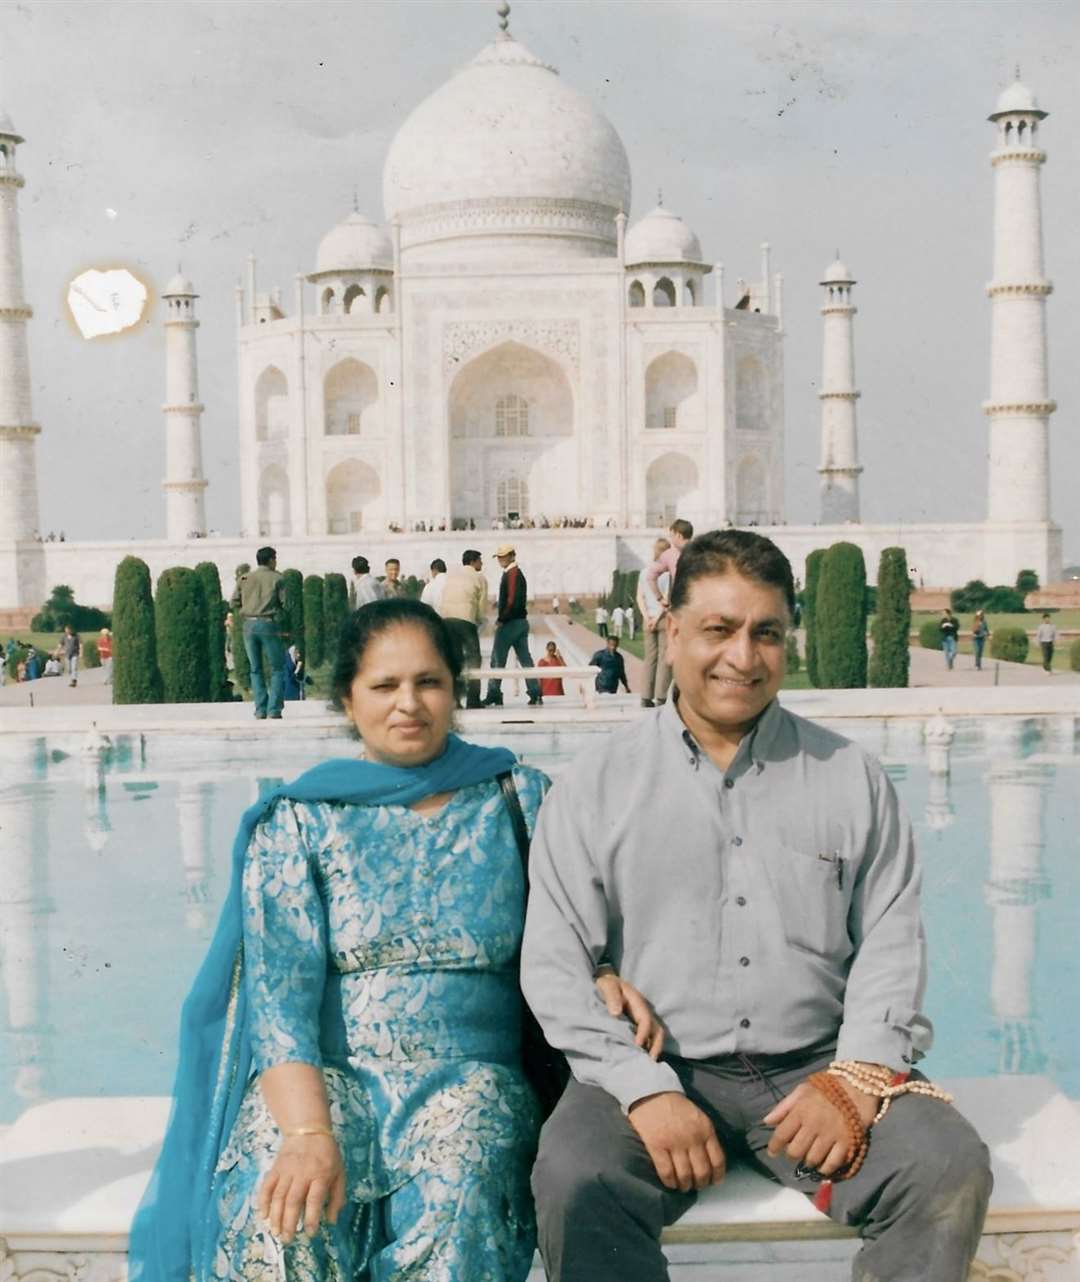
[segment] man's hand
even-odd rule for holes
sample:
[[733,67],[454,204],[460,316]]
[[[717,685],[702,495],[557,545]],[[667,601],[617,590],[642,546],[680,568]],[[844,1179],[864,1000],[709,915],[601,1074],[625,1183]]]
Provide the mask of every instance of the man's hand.
[[268,1222],[272,1234],[285,1244],[290,1242],[302,1223],[305,1234],[310,1237],[317,1232],[325,1206],[327,1223],[334,1224],[346,1200],[346,1182],[343,1162],[337,1143],[332,1136],[316,1135],[285,1138],[273,1166],[260,1187],[257,1198],[257,1213]]
[[[768,1155],[775,1157],[783,1152],[788,1158],[818,1171],[824,1176],[830,1176],[846,1164],[849,1157],[851,1136],[843,1116],[827,1097],[805,1081],[799,1085],[765,1116],[763,1123],[776,1128],[767,1148]],[[880,1101],[853,1089],[844,1082],[836,1079],[854,1102],[864,1128],[869,1126],[877,1112]]]
[[629,1110],[629,1121],[645,1145],[660,1180],[668,1188],[685,1192],[721,1182],[726,1170],[725,1156],[710,1119],[695,1105],[679,1092],[664,1092],[637,1100]]
[[647,1051],[653,1060],[658,1060],[662,1051],[665,1037],[665,1029],[646,998],[633,986],[613,972],[607,971],[597,976],[595,982],[609,1013],[616,1018],[626,1015],[635,1027],[635,1043]]

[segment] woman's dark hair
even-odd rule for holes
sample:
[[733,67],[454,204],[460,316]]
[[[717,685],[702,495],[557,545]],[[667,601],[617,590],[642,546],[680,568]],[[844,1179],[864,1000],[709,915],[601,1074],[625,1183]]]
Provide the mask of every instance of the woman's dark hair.
[[784,595],[790,614],[795,615],[795,587],[790,562],[776,544],[766,537],[747,530],[714,530],[700,535],[685,545],[679,557],[670,594],[670,604],[673,612],[687,603],[692,583],[700,578],[735,572],[755,581],[780,589]]
[[412,598],[390,598],[369,603],[349,615],[341,630],[331,681],[330,693],[332,706],[339,711],[344,711],[344,704],[368,646],[375,638],[389,629],[402,626],[417,627],[426,633],[450,672],[455,696],[460,693],[462,666],[460,654],[442,617],[428,605]]

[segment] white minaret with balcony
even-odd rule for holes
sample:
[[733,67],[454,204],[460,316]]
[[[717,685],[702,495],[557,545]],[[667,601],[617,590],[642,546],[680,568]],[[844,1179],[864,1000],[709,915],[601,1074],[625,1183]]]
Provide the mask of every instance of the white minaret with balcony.
[[24,299],[17,195],[25,180],[16,172],[16,146],[23,142],[7,116],[0,113],[0,542],[31,540],[40,529],[35,454],[35,440],[41,429],[33,420],[26,325],[33,312]]
[[835,524],[860,521],[859,476],[862,470],[858,462],[856,402],[860,394],[855,388],[853,320],[857,310],[850,299],[855,280],[838,255],[821,280],[824,296],[821,312],[824,320],[823,373],[819,398],[821,402],[821,461],[818,471],[821,478],[821,524]]
[[196,344],[195,292],[190,282],[179,273],[167,284],[162,296],[166,306],[165,330],[166,342],[166,403],[163,407],[166,421],[166,478],[163,484],[166,494],[166,537],[173,542],[181,542],[193,536],[206,534],[204,493],[207,483],[203,476],[201,444],[201,417],[204,407],[199,401]]
[[997,146],[990,158],[994,173],[995,196],[993,280],[987,288],[992,308],[992,335],[990,396],[983,408],[989,419],[988,520],[992,523],[1048,522],[1049,518],[1048,453],[1048,418],[1056,407],[1048,392],[1045,302],[1053,287],[1044,272],[1041,215],[1040,170],[1047,157],[1039,144],[1039,126],[1048,113],[1039,109],[1034,95],[1018,79],[1003,92],[991,117],[997,132]]

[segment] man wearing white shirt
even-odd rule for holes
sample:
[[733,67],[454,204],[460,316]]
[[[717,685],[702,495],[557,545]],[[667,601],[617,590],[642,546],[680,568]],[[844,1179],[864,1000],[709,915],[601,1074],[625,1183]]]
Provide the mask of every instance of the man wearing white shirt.
[[601,601],[597,606],[595,612],[595,622],[598,634],[602,637],[606,639],[608,632],[608,622],[609,616],[607,610]]
[[371,573],[368,560],[362,556],[356,556],[351,563],[353,578],[350,584],[349,595],[350,609],[355,610],[374,601],[383,599],[385,595],[382,586]]
[[445,561],[437,557],[430,565],[431,577],[421,593],[421,601],[437,611],[439,610],[446,583],[446,575],[447,569]]
[[609,635],[621,640],[624,620],[624,612],[621,606],[617,605],[612,611],[610,617]]

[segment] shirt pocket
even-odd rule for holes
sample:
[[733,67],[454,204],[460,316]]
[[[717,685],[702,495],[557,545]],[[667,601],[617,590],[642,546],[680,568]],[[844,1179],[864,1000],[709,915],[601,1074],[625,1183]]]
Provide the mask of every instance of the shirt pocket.
[[851,949],[847,928],[851,870],[842,853],[834,851],[820,853],[785,845],[778,845],[771,848],[766,858],[767,868],[779,911],[785,938],[790,946],[822,956],[846,955]]

